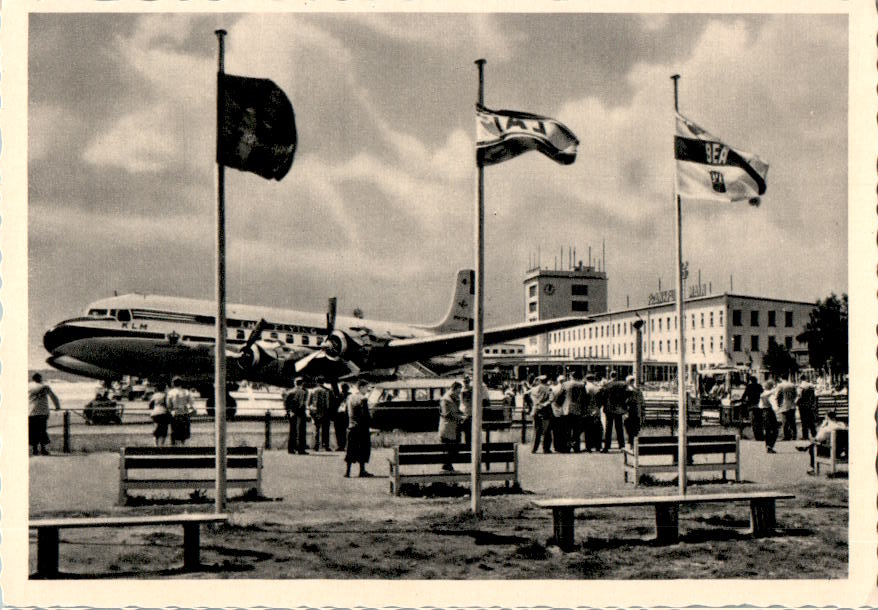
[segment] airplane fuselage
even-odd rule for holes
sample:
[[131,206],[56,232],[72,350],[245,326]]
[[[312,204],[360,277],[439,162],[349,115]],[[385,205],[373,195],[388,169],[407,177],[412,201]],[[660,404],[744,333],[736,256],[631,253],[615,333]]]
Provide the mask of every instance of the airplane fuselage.
[[[205,378],[214,374],[215,304],[209,301],[152,295],[127,294],[99,300],[89,304],[83,316],[63,321],[46,333],[43,343],[52,356],[50,363],[60,369],[90,377],[111,378],[127,375],[150,377],[161,375],[179,375],[192,378]],[[273,352],[300,358],[319,348],[327,336],[326,317],[315,313],[228,303],[226,310],[226,340],[230,350],[242,346],[260,320],[265,320],[257,342]],[[334,325],[338,329],[357,334],[367,333],[380,338],[411,338],[430,335],[431,331],[409,324],[339,316]],[[229,367],[229,379],[245,377],[234,367]],[[284,379],[264,379],[268,383],[278,383]]]

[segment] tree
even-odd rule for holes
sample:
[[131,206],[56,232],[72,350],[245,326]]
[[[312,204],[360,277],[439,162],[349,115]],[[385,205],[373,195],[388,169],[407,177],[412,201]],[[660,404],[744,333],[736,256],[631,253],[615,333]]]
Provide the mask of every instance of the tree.
[[848,296],[844,293],[840,298],[833,293],[828,298],[822,301],[818,300],[803,333],[798,336],[799,340],[807,343],[810,363],[813,368],[827,372],[831,377],[835,378],[848,372]]
[[779,378],[787,378],[798,370],[799,366],[794,356],[782,345],[775,342],[770,342],[767,351],[762,354],[762,366],[773,376]]

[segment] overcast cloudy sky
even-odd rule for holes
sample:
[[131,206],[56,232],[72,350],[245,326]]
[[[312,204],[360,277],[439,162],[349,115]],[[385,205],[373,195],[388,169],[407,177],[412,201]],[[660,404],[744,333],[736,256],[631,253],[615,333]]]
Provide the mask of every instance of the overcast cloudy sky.
[[578,161],[565,168],[534,152],[486,170],[487,322],[492,325],[523,320],[522,278],[531,253],[541,247],[543,264],[551,267],[562,246],[575,245],[580,259],[606,242],[611,308],[645,303],[648,293],[673,282],[673,98],[670,74],[681,73],[681,111],[712,133],[769,161],[768,191],[760,208],[684,201],[684,256],[716,293],[727,290],[732,274],[736,293],[808,300],[847,290],[847,16],[819,16],[310,14],[306,15],[55,15],[31,15],[29,33],[29,240],[30,366],[39,366],[46,355],[39,343],[47,326],[81,312],[88,302],[117,292],[142,291],[205,298],[213,297],[216,27],[227,28],[226,69],[230,73],[271,78],[289,95],[296,112],[300,143],[292,170],[280,184],[229,169],[227,176],[229,300],[311,310],[323,310],[327,296],[338,295],[342,313],[360,306],[369,317],[428,322],[444,314],[455,269],[472,265],[473,152],[476,58],[486,57],[486,105],[545,114],[564,122],[581,140]]

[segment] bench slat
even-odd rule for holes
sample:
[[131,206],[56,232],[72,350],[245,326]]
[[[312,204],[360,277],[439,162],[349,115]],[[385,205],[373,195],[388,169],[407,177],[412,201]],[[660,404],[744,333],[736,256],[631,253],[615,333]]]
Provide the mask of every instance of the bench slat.
[[[469,452],[471,448],[469,444],[459,443],[455,445],[437,443],[435,444],[420,444],[398,445],[399,454],[418,453],[445,452],[449,447],[454,447],[461,452],[465,451]],[[513,451],[515,443],[510,442],[502,442],[498,443],[482,443],[482,452],[509,451]]]
[[[472,460],[471,453],[467,452],[449,456],[444,453],[416,454],[403,454],[399,455],[399,465],[413,465],[420,464],[422,465],[452,463],[458,464],[463,463],[470,463]],[[513,462],[515,453],[509,452],[493,453],[482,455],[481,463],[498,463]]]
[[[216,448],[209,446],[168,446],[166,447],[126,447],[122,449],[123,455],[130,456],[181,455],[183,456],[198,455],[216,455]],[[258,455],[260,448],[256,447],[237,446],[235,447],[227,447],[226,452],[228,456],[253,456]]]
[[166,524],[171,525],[187,523],[203,523],[228,521],[229,515],[224,513],[218,514],[186,513],[187,514],[113,517],[89,517],[34,519],[29,520],[29,528],[57,528],[61,529],[74,528],[140,526],[159,525]]
[[796,497],[792,494],[779,492],[753,492],[751,493],[729,494],[710,494],[681,496],[677,495],[651,496],[642,496],[591,498],[582,498],[576,499],[568,498],[544,500],[536,500],[535,504],[541,508],[569,508],[635,506],[640,506],[660,504],[690,504],[710,502],[730,502],[769,499],[792,499]]
[[[160,456],[146,457],[125,457],[125,468],[129,470],[146,469],[199,469],[214,468],[216,464],[215,457]],[[230,469],[252,469],[258,467],[259,461],[257,457],[229,457],[226,461],[226,467]]]

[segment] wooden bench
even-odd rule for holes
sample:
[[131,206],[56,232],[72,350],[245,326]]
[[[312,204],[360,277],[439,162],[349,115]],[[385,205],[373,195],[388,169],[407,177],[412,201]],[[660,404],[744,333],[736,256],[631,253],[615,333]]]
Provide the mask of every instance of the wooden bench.
[[849,422],[849,400],[847,395],[822,395],[817,397],[817,423],[823,420],[829,411],[834,411],[838,419],[845,422]]
[[[667,425],[676,426],[679,408],[677,396],[672,397],[646,398],[643,405],[641,419],[643,425]],[[696,401],[689,399],[687,406],[687,424],[696,427],[701,425],[702,413],[700,404]]]
[[[442,444],[414,444],[395,446],[393,457],[388,459],[389,466],[390,490],[394,495],[398,495],[400,487],[403,483],[469,482],[471,478],[471,470],[455,471],[402,472],[403,467],[443,465],[449,462],[453,464],[471,464],[472,455],[470,446],[465,444],[450,445]],[[481,481],[504,481],[508,487],[511,481],[518,486],[518,467],[517,444],[510,442],[482,443]],[[453,447],[456,451],[449,461],[447,453],[449,447]],[[492,469],[492,465],[502,465],[503,469]]]
[[829,445],[815,445],[815,468],[818,475],[819,475],[821,464],[828,465],[830,474],[835,474],[839,464],[848,464],[848,429],[837,429],[830,432],[830,441]]
[[181,514],[174,515],[80,518],[38,519],[29,521],[29,528],[37,530],[37,570],[35,576],[43,578],[57,578],[59,574],[59,530],[74,528],[97,528],[183,525],[183,550],[184,570],[191,571],[200,567],[200,524],[205,523],[215,523],[228,522],[228,514]]
[[[632,470],[635,487],[639,484],[640,475],[652,473],[666,473],[677,472],[679,449],[677,436],[637,436],[632,449],[626,447],[623,453],[624,481],[629,482],[628,472]],[[686,466],[688,471],[720,471],[725,481],[727,470],[735,470],[735,481],[741,482],[740,463],[740,434],[725,434],[721,435],[709,435],[687,436],[687,456],[703,455],[710,456],[721,456],[721,460],[715,459],[706,462],[690,463]],[[671,457],[671,462],[656,463],[651,461],[644,462],[643,457]]]
[[[120,449],[118,504],[126,504],[128,489],[209,489],[215,487],[215,451],[213,447],[174,446],[170,447],[130,447]],[[227,488],[255,489],[257,494],[261,494],[263,455],[262,448],[250,447],[227,447]]]
[[770,533],[776,526],[775,501],[779,499],[793,499],[795,495],[775,492],[754,492],[741,494],[724,494],[622,497],[575,499],[556,499],[535,501],[537,507],[552,510],[553,518],[553,540],[562,549],[566,551],[574,549],[574,508],[602,508],[644,506],[655,506],[656,540],[662,543],[676,543],[679,538],[679,505],[684,504],[742,502],[750,502],[750,517],[751,533],[757,537]]

